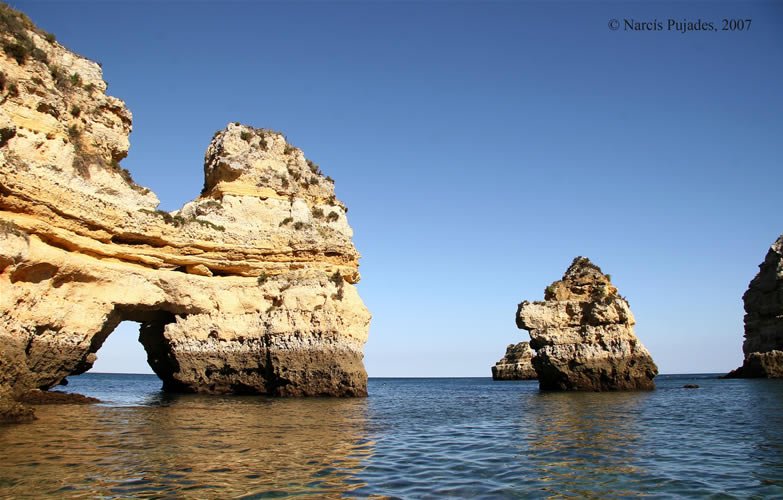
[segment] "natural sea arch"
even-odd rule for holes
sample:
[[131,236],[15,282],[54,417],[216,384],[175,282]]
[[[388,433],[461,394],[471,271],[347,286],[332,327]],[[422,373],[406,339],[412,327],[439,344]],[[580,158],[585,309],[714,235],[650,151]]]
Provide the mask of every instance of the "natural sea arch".
[[65,167],[53,169],[21,156],[0,173],[0,315],[5,327],[0,329],[0,389],[13,394],[54,387],[66,377],[90,370],[99,349],[122,321],[140,322],[140,338],[150,365],[167,391],[178,392],[265,394],[275,396],[366,396],[367,379],[362,356],[371,316],[358,294],[358,254],[351,241],[352,232],[345,217],[345,208],[334,194],[333,182],[279,133],[233,124],[213,137],[205,162],[205,191],[174,214],[156,210],[157,198],[149,191],[129,184],[115,173],[96,170],[91,179],[74,179]]
[[186,391],[185,387],[178,383],[172,376],[179,368],[176,359],[172,354],[170,345],[164,334],[166,325],[175,322],[177,317],[174,313],[166,310],[145,307],[117,306],[108,316],[101,331],[92,338],[89,353],[84,362],[79,364],[70,375],[78,375],[86,372],[93,368],[93,364],[97,358],[97,354],[104,345],[110,335],[121,335],[125,332],[117,332],[118,326],[124,323],[131,329],[133,324],[137,325],[138,331],[138,340],[146,354],[146,360],[151,369],[162,381],[164,390],[173,391]]

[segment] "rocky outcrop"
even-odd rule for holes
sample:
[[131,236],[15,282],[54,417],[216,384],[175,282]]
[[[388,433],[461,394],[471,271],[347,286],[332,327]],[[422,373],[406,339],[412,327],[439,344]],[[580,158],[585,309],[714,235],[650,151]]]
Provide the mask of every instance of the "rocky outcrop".
[[576,257],[561,280],[555,282],[546,288],[544,301],[534,302],[525,301],[519,304],[516,318],[518,327],[529,331],[531,339],[530,346],[537,351],[533,363],[542,390],[588,390],[592,391],[654,389],[653,379],[659,372],[649,353],[633,332],[634,319],[627,302],[611,283],[610,278],[586,258]]
[[743,365],[726,376],[733,378],[783,378],[783,234],[770,248],[763,263],[759,265],[760,270],[750,283],[748,289],[743,296],[744,308],[746,313],[744,318],[745,330],[743,347],[744,357]]
[[155,193],[135,184],[119,163],[127,155],[132,116],[121,100],[106,95],[100,65],[73,54],[8,7],[2,6],[0,121],[0,339],[0,389],[14,394],[53,387],[67,376],[88,371],[105,339],[122,320],[141,322],[140,337],[150,364],[167,390],[221,393],[257,393],[286,396],[314,395],[365,396],[366,376],[362,360],[370,316],[357,292],[359,254],[354,247],[344,205],[335,197],[333,181],[280,133],[233,123],[214,135],[205,155],[203,192],[174,213],[160,211]]
[[504,356],[491,368],[493,380],[527,380],[536,379],[537,375],[533,367],[532,362],[535,353],[528,342],[519,342],[521,343],[508,345]]
[[16,397],[17,402],[32,405],[49,405],[72,404],[82,405],[100,403],[99,399],[75,393],[68,393],[57,391],[44,391],[36,389],[21,394]]

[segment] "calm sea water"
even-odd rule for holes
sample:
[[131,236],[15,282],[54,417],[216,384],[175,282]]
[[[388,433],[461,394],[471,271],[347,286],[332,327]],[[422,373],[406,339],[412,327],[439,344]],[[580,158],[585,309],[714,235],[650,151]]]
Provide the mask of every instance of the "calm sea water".
[[[156,376],[89,374],[72,378],[67,390],[101,398],[105,403],[91,406],[38,406],[39,420],[31,424],[0,427],[0,495],[4,498],[49,497],[339,498],[347,497],[458,498],[616,497],[783,497],[783,381],[749,380],[719,380],[709,376],[660,376],[657,391],[636,393],[539,393],[536,382],[493,382],[489,379],[370,379],[368,399],[281,399],[163,394]],[[685,383],[700,384],[700,390],[682,389]]]

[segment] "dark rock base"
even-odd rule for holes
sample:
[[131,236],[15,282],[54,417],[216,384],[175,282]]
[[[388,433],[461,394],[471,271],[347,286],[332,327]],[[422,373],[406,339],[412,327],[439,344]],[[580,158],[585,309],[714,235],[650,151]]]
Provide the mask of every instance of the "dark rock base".
[[[226,394],[257,394],[288,397],[311,396],[367,397],[367,376],[363,363],[363,355],[360,347],[355,348],[335,339],[292,335],[277,335],[256,339],[250,339],[230,352],[205,346],[204,350],[181,352],[175,348],[164,355],[155,357],[158,363],[149,363],[163,381],[164,390],[171,392]],[[161,360],[167,360],[166,364],[161,364]]]
[[[367,376],[363,363],[362,343],[333,335],[293,334],[271,335],[227,341],[209,338],[196,342],[189,338],[187,343],[165,341],[160,326],[151,323],[142,327],[140,339],[147,352],[149,364],[161,380],[165,391],[177,393],[235,394],[255,394],[273,396],[316,396],[367,397]],[[79,351],[72,352],[56,343],[51,343],[48,349],[27,354],[22,346],[0,350],[0,368],[10,367],[7,373],[0,370],[0,387],[4,386],[25,404],[82,403],[98,402],[83,396],[45,390],[58,384],[63,378],[83,371],[79,360],[90,354]],[[22,369],[30,366],[40,369],[34,372]],[[21,367],[14,372],[11,367]]]
[[519,365],[513,364],[506,365],[496,365],[491,367],[492,375],[493,380],[498,381],[523,380],[533,380],[537,379],[537,375],[534,369],[527,369]]
[[604,363],[579,364],[571,362],[564,365],[548,357],[545,351],[540,350],[532,362],[538,374],[540,390],[563,391],[598,391],[655,390],[654,378],[657,374],[657,368],[651,358],[644,356],[640,356],[629,358],[613,358]]
[[30,422],[36,419],[34,410],[14,401],[0,399],[0,424],[17,423],[21,423]]
[[64,404],[91,404],[100,403],[99,399],[74,393],[65,393],[57,391],[48,391],[34,390],[23,393],[15,398],[20,403],[35,405]]
[[748,355],[744,361],[743,365],[727,374],[724,378],[783,378],[783,351],[775,350],[762,353],[755,352]]

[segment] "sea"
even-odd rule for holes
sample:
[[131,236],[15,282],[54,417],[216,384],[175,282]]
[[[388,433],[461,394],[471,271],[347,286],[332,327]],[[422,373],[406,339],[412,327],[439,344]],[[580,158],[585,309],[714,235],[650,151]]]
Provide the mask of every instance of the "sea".
[[69,378],[70,384],[61,390],[98,397],[102,404],[37,406],[38,420],[32,423],[0,426],[0,498],[481,498],[783,498],[783,380],[723,380],[714,375],[663,375],[656,378],[657,390],[648,392],[586,393],[541,393],[535,381],[494,382],[488,378],[370,378],[368,398],[339,399],[323,398],[283,399],[254,396],[177,395],[164,393],[155,375],[89,374]]

